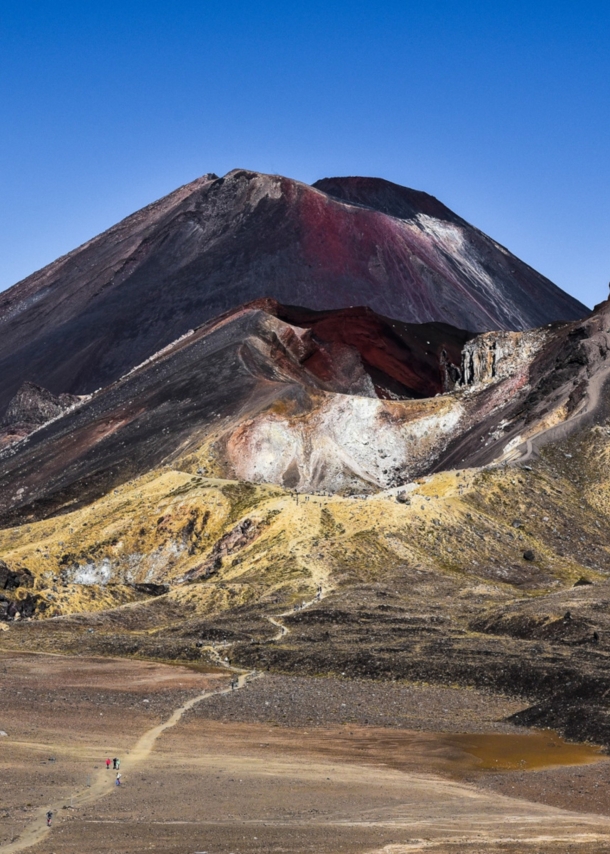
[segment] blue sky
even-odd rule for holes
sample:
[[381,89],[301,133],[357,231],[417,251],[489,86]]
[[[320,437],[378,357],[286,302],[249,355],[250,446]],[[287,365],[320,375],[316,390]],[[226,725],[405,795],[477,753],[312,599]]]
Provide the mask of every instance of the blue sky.
[[39,2],[0,0],[0,289],[5,288],[150,201],[207,171],[223,174],[236,166],[278,173],[310,182],[325,176],[352,174],[377,175],[433,194],[588,305],[606,298],[610,276],[610,4],[598,2],[403,0],[399,2],[233,2],[129,2]]

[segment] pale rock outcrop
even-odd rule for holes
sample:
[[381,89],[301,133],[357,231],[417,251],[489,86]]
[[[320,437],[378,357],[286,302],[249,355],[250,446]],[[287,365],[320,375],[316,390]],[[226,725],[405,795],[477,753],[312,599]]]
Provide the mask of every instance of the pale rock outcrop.
[[457,385],[469,386],[497,381],[514,375],[517,369],[531,361],[544,344],[547,338],[544,330],[537,329],[524,332],[491,332],[480,335],[465,344],[462,353],[461,376]]
[[309,414],[294,418],[268,411],[242,425],[231,434],[226,445],[227,458],[235,476],[247,481],[277,483],[304,491],[367,491],[399,485],[415,476],[443,450],[455,433],[464,415],[462,404],[450,398],[438,398],[426,403],[387,401],[356,396],[328,395],[323,398],[317,408]]

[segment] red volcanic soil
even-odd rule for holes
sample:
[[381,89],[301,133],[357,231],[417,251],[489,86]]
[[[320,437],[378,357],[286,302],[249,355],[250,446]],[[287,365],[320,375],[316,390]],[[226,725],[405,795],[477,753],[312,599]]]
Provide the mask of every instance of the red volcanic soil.
[[267,310],[286,322],[311,330],[315,341],[321,345],[302,365],[322,380],[332,380],[337,352],[346,347],[356,350],[360,356],[365,371],[371,376],[377,395],[382,398],[430,397],[447,390],[450,380],[455,381],[455,375],[447,377],[447,371],[460,365],[462,347],[474,334],[441,323],[419,324],[407,324],[377,315],[370,308],[360,307],[324,312],[316,312],[302,308],[273,305],[268,301]]
[[[525,328],[584,316],[586,308],[430,196],[377,179],[351,178],[325,179],[313,187],[290,179],[236,169],[222,178],[208,174],[140,211],[0,295],[0,417],[23,381],[30,381],[54,393],[87,394],[110,383],[188,331],[221,314],[253,300],[270,297],[285,305],[303,305],[319,312],[359,305],[406,323],[441,322],[472,331]],[[401,373],[396,380],[410,387],[415,381]],[[393,349],[388,342],[383,364],[387,365]],[[368,347],[370,368],[378,366]]]

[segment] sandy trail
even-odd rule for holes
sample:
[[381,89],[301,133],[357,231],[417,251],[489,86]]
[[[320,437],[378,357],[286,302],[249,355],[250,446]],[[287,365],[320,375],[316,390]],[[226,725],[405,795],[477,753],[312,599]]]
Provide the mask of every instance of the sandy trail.
[[[0,848],[0,854],[13,854],[27,849],[43,841],[52,832],[52,828],[46,827],[46,813],[49,808],[55,815],[64,807],[79,807],[96,801],[109,793],[115,785],[115,775],[110,775],[104,766],[93,778],[90,786],[79,790],[69,797],[38,810],[29,824],[16,840]],[[189,700],[174,711],[167,720],[145,732],[139,739],[122,762],[122,771],[130,771],[139,763],[148,758],[154,747],[155,743],[162,733],[175,726],[186,712],[213,694],[228,694],[234,689],[230,687],[216,692],[205,691]],[[238,677],[236,688],[242,688],[251,674],[242,672]]]
[[278,633],[270,639],[273,642],[278,641],[288,634],[289,631],[287,627],[278,621],[275,617],[267,616],[266,618],[271,624],[279,629]]
[[266,614],[266,618],[271,624],[279,629],[278,633],[270,639],[270,642],[276,642],[283,638],[290,633],[290,629],[279,621],[281,618],[289,616],[297,612],[305,609],[319,602],[324,597],[320,596],[301,604],[297,609],[293,609],[273,616]]
[[549,846],[561,845],[568,846],[569,851],[581,849],[590,852],[595,851],[590,847],[597,843],[603,844],[608,842],[608,836],[592,833],[572,833],[568,834],[533,834],[529,836],[494,835],[465,835],[450,837],[441,840],[419,839],[403,844],[393,844],[367,852],[367,854],[408,854],[412,852],[442,850],[458,853],[460,849],[465,850],[464,846],[468,846],[468,852],[474,852],[471,846],[477,846],[476,851],[491,851],[492,847],[501,846],[505,850],[505,846],[519,845],[520,854],[526,850],[520,846],[527,846],[527,850],[537,854],[540,847],[544,846],[544,851],[550,851]]

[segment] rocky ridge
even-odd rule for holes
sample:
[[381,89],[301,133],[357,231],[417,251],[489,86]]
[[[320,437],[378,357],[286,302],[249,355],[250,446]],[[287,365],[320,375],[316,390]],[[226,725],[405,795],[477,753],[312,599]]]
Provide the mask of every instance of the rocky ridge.
[[259,300],[189,332],[109,386],[0,455],[0,510],[6,521],[24,513],[45,514],[96,497],[162,463],[183,459],[190,470],[223,478],[273,483],[303,491],[361,494],[404,485],[433,470],[485,464],[521,455],[528,443],[552,429],[572,429],[606,372],[608,307],[605,303],[586,320],[520,333],[485,333],[478,337],[444,326],[399,324],[362,309],[318,315]]

